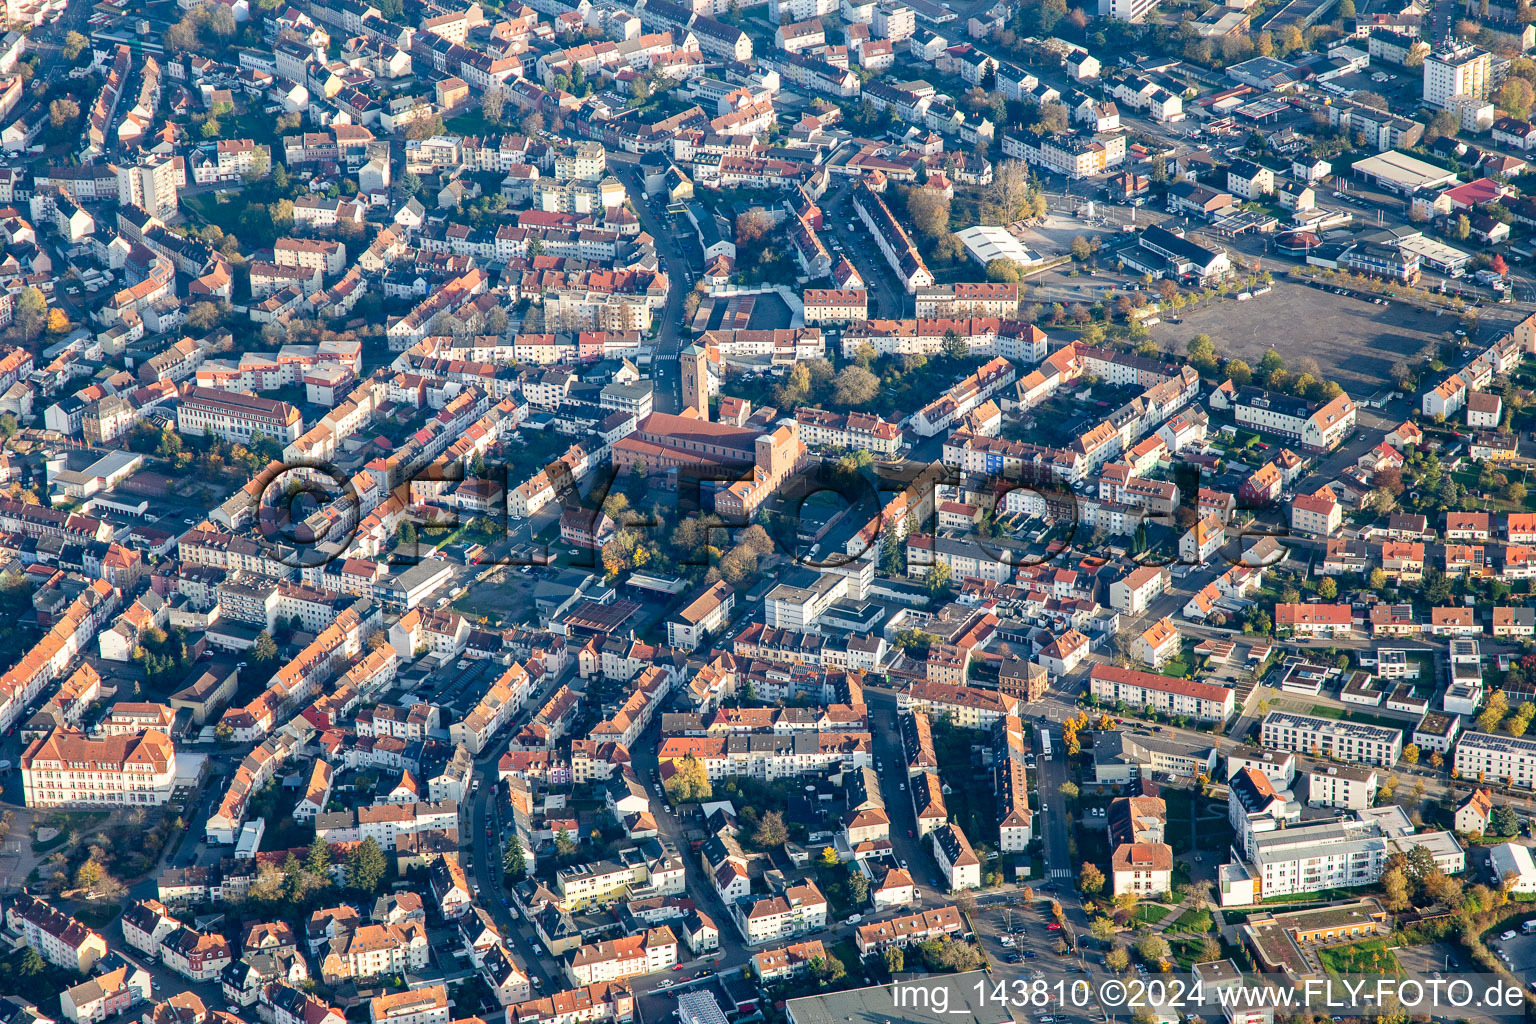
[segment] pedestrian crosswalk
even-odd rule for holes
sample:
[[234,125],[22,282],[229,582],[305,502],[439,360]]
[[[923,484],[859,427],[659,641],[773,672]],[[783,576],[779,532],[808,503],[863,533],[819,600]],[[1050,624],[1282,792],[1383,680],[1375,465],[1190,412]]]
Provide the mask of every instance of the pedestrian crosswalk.
[[1073,877],[1073,873],[1070,869],[1060,868],[1049,869],[1048,876],[1052,879],[1068,879]]

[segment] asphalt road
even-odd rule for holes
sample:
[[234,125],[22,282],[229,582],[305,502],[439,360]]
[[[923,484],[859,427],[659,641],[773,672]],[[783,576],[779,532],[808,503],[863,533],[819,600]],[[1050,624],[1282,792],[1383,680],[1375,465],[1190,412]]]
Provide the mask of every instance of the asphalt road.
[[669,288],[665,308],[660,314],[660,326],[655,341],[652,372],[657,384],[654,400],[655,411],[674,413],[681,412],[681,383],[679,374],[678,357],[684,332],[682,311],[684,298],[690,289],[682,274],[685,268],[690,268],[696,279],[701,266],[693,266],[677,244],[675,232],[664,223],[653,207],[642,198],[643,186],[635,154],[609,152],[609,169],[624,185],[644,230],[653,237],[658,256],[664,261],[669,278]]

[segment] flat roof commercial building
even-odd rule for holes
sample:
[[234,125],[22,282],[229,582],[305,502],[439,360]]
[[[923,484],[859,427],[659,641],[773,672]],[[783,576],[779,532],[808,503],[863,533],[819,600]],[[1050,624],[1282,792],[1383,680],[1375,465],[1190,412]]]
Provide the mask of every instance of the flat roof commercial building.
[[785,1007],[788,1024],[840,1024],[848,1020],[864,1022],[901,1021],[907,1024],[1011,1024],[1015,1019],[1007,1001],[984,998],[994,984],[983,971],[974,971],[956,975],[932,976],[892,985],[876,985],[844,991],[819,994],[789,1000]]
[[960,240],[974,260],[984,267],[994,259],[1010,259],[1023,268],[1041,262],[1042,257],[1028,249],[1002,226],[980,225],[966,228],[956,233],[956,237]]
[[1410,194],[1420,189],[1441,187],[1453,183],[1458,179],[1456,173],[1407,155],[1394,149],[1355,163],[1352,168],[1357,176],[1372,180],[1382,187],[1403,194]]

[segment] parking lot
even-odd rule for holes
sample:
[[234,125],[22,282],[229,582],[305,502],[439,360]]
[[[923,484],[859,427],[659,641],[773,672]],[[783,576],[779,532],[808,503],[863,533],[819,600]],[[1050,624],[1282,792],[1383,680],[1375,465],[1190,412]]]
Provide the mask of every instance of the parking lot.
[[[1514,937],[1506,940],[1495,937],[1489,940],[1488,947],[1498,955],[1501,951],[1508,956],[1504,962],[1516,976],[1528,985],[1536,980],[1536,934],[1518,934]],[[1518,926],[1510,925],[1503,935],[1509,930],[1520,931]]]
[[[1482,993],[1485,975],[1469,961],[1465,950],[1445,943],[1433,943],[1428,945],[1398,948],[1394,951],[1399,963],[1407,976],[1426,985],[1426,992],[1433,992],[1434,982],[1464,979],[1472,983],[1473,993]],[[1487,945],[1496,952],[1507,945],[1511,958],[1517,963],[1512,973],[1528,984],[1532,976],[1532,964],[1536,964],[1536,936],[1515,938],[1508,943],[1492,940]],[[1479,1022],[1508,1021],[1512,1015],[1507,1009],[1458,1006],[1443,1008],[1433,1014],[1438,1019],[1462,1019]],[[1518,959],[1519,954],[1527,957],[1523,961]]]
[[1400,302],[1384,306],[1287,281],[1276,282],[1271,292],[1246,302],[1222,301],[1183,314],[1181,324],[1163,323],[1152,327],[1152,336],[1160,345],[1182,351],[1189,338],[1204,332],[1215,340],[1220,355],[1241,358],[1254,367],[1267,348],[1275,347],[1293,369],[1304,356],[1315,360],[1326,379],[1337,380],[1350,394],[1365,397],[1382,387],[1394,361],[1412,362],[1440,339],[1440,335],[1460,325],[1455,317],[1424,314]]

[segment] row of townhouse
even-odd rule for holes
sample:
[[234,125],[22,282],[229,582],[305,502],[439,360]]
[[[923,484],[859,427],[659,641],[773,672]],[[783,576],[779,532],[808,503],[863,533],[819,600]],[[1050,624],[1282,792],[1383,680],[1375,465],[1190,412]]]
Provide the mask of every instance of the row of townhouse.
[[820,732],[799,731],[789,734],[736,734],[712,737],[670,737],[663,740],[657,752],[664,779],[676,772],[674,765],[690,759],[701,763],[711,781],[742,776],[771,781],[776,779],[866,766],[873,763],[871,739],[868,732]]
[[952,426],[1017,380],[1018,373],[1012,362],[1001,356],[994,357],[913,414],[910,421],[914,432],[923,437],[931,437]]
[[915,294],[917,289],[934,285],[934,277],[903,226],[880,196],[861,181],[854,190],[854,206],[884,257],[909,294]]
[[[73,658],[90,644],[117,609],[120,593],[106,580],[91,581],[56,618],[45,633],[0,679],[0,730],[8,730],[19,723],[26,710],[41,694],[46,686],[63,676]],[[0,506],[0,525],[4,525],[4,508]]]
[[951,338],[957,338],[972,356],[999,357],[1034,365],[1045,359],[1049,346],[1049,337],[1035,325],[996,316],[963,316],[885,320],[860,320],[850,323],[843,331],[841,346],[843,357],[854,358],[867,346],[878,356],[899,355],[918,355],[933,356],[942,352]]

